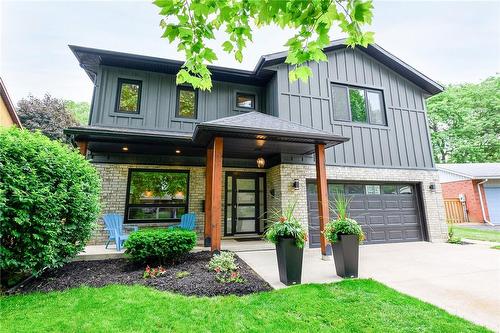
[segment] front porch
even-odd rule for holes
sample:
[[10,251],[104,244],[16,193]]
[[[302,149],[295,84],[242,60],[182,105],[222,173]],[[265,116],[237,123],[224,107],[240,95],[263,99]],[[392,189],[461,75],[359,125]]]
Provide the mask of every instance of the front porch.
[[[241,252],[246,252],[267,251],[274,250],[274,245],[263,240],[257,240],[245,238],[234,238],[224,239],[221,240],[221,250],[226,251],[230,251],[238,253]],[[114,244],[110,244],[106,250],[105,245],[89,245],[85,247],[84,251],[78,254],[74,261],[83,261],[100,260],[124,258],[124,249],[117,251]],[[210,251],[210,247],[204,247],[202,241],[194,248],[193,252],[206,251]]]

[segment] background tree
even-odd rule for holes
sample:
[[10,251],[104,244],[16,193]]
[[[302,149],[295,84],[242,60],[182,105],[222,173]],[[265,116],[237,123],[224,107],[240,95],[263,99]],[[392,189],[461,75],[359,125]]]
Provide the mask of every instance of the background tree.
[[79,124],[84,126],[88,125],[88,121],[90,112],[90,104],[87,102],[77,102],[70,100],[66,100],[64,103],[65,108],[71,113],[78,122]]
[[333,27],[338,26],[347,36],[347,44],[351,46],[360,45],[366,46],[373,41],[373,33],[360,30],[363,25],[371,23],[373,6],[371,0],[316,0],[312,1],[298,0],[277,1],[273,0],[157,0],[153,1],[160,9],[161,20],[160,25],[164,30],[163,37],[178,44],[178,50],[185,53],[186,61],[177,75],[177,84],[188,83],[195,88],[210,90],[212,85],[210,72],[205,64],[218,60],[215,52],[206,45],[207,40],[215,39],[215,31],[225,30],[226,39],[222,44],[223,51],[233,55],[237,61],[242,62],[243,53],[248,41],[252,41],[252,28],[270,25],[276,25],[283,29],[292,29],[298,32],[286,42],[289,53],[285,62],[295,67],[290,73],[290,80],[294,81],[298,79],[305,81],[313,74],[307,65],[307,61],[326,61],[327,57],[321,50],[330,43],[329,33]]
[[74,117],[65,107],[65,103],[62,99],[54,98],[50,94],[46,94],[43,98],[40,99],[31,95],[26,98],[22,99],[18,102],[18,115],[24,128],[28,129],[32,131],[39,130],[45,135],[52,139],[64,141],[68,141],[66,137],[63,133],[63,129],[72,126],[78,125],[78,123]]
[[470,84],[450,85],[441,93],[428,99],[427,103],[434,157],[437,162],[444,163],[489,162],[500,162],[500,76],[489,78],[478,84]]

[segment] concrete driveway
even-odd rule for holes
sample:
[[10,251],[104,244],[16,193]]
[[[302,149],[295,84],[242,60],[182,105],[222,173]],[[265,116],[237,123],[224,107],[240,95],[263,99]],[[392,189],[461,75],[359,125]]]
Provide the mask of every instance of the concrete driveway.
[[[460,245],[420,242],[360,246],[360,278],[372,278],[402,292],[433,304],[449,312],[500,332],[500,251],[491,249],[486,244]],[[304,255],[302,283],[321,283],[337,281],[341,279],[336,275],[333,261],[322,261],[318,249],[306,249]],[[239,252],[238,255],[249,264],[252,268],[275,288],[285,287],[279,281],[275,251],[255,251],[253,252]]]

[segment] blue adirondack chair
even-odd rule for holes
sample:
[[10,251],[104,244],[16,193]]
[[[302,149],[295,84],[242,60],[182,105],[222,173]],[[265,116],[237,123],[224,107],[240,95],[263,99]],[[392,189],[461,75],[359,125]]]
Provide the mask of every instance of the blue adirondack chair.
[[190,230],[194,230],[195,228],[196,214],[194,213],[189,213],[181,216],[181,220],[180,224],[173,225],[169,227],[169,229],[174,228],[180,228]]
[[106,228],[104,229],[108,232],[109,236],[108,240],[106,244],[106,249],[111,241],[113,241],[116,243],[116,247],[117,251],[120,251],[122,246],[124,242],[128,238],[129,234],[125,233],[125,229],[131,229],[135,231],[139,230],[137,226],[131,226],[123,225],[123,216],[116,214],[104,214],[103,218]]

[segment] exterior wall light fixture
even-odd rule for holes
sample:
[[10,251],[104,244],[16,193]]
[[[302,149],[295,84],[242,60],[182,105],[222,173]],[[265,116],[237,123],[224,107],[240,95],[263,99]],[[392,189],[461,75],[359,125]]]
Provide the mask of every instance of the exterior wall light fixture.
[[294,190],[299,190],[300,186],[299,181],[298,179],[294,179],[293,183],[292,184],[292,188],[293,186]]
[[258,157],[256,161],[258,169],[259,168],[264,168],[265,166],[265,159],[262,157]]

